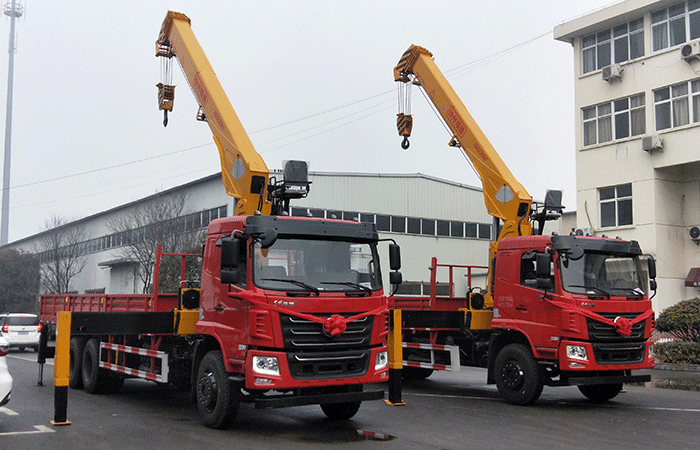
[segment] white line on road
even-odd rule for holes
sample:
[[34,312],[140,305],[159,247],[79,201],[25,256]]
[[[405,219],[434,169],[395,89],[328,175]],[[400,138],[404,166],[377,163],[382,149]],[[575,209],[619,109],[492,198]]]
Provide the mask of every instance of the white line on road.
[[[19,356],[11,354],[8,355],[8,357],[17,359],[25,361],[37,363],[37,359],[36,357],[32,358]],[[49,360],[47,360],[44,364],[54,366],[53,362],[49,362]]]
[[56,431],[44,425],[36,425],[34,426],[35,430],[33,431],[10,432],[6,432],[0,433],[0,436],[17,435],[33,434],[46,433],[52,433]]
[[20,414],[8,408],[4,407],[0,407],[0,412],[1,412],[10,416],[16,416]]

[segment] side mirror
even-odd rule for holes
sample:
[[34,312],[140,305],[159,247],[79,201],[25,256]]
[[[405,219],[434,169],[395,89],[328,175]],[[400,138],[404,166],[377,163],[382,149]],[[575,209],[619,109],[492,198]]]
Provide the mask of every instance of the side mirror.
[[538,253],[536,256],[536,274],[537,278],[550,278],[551,274],[552,255],[547,253]]
[[655,279],[657,274],[656,273],[656,267],[654,258],[650,255],[649,254],[647,259],[648,267],[648,274],[650,279]]
[[241,241],[237,238],[228,237],[221,239],[221,268],[236,268],[238,265]]
[[394,271],[389,273],[389,280],[391,285],[400,285],[402,282],[402,276],[401,272]]
[[259,235],[260,244],[262,249],[266,249],[272,246],[276,242],[278,235],[277,231],[273,228],[269,228]]
[[223,284],[233,284],[238,282],[239,278],[238,262],[239,258],[241,243],[241,239],[228,237],[228,238],[221,238],[221,266],[220,279]]
[[[390,268],[393,272],[401,269],[401,265],[400,246],[396,244],[389,244],[389,252]],[[396,283],[391,283],[394,284]]]
[[567,252],[568,258],[574,261],[581,259],[584,255],[584,250],[580,247],[576,246],[572,248]]

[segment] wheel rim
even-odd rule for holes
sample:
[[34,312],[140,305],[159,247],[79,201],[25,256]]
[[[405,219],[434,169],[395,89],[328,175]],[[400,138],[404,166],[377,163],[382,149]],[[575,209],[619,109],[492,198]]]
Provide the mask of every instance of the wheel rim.
[[520,390],[523,386],[525,382],[525,374],[522,368],[518,362],[514,360],[509,360],[504,366],[501,375],[505,385],[508,389],[513,390]]
[[206,410],[211,411],[216,407],[216,400],[217,384],[215,376],[212,372],[206,372],[199,378],[199,388],[198,390],[200,403],[203,405]]

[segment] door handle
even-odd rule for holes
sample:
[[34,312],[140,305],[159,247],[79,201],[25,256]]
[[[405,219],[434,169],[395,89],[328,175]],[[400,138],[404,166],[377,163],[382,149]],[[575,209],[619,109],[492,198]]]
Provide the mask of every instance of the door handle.
[[520,305],[515,308],[518,311],[525,312],[527,311],[527,307]]
[[216,305],[214,308],[215,311],[220,312],[224,311],[224,307],[220,305]]

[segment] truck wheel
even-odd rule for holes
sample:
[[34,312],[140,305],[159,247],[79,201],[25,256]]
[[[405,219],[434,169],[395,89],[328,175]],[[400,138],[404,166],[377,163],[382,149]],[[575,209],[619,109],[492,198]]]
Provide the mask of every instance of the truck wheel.
[[579,385],[578,388],[582,394],[592,401],[595,402],[603,402],[611,399],[615,397],[619,394],[623,387],[622,383],[616,383],[614,384],[592,385]]
[[91,394],[96,394],[103,393],[107,381],[106,378],[110,375],[108,371],[99,368],[99,362],[100,340],[96,338],[89,339],[85,346],[82,358],[82,375],[84,390]]
[[347,420],[353,417],[358,411],[361,405],[361,402],[346,402],[344,403],[333,403],[321,404],[320,406],[325,415],[332,420]]
[[509,344],[498,353],[495,363],[495,375],[496,383],[499,393],[507,402],[518,405],[528,405],[533,403],[540,397],[544,384],[543,374],[529,349],[521,344]]
[[238,385],[228,380],[228,375],[225,368],[221,351],[209,351],[203,358],[198,369],[196,387],[196,396],[198,408],[203,424],[211,428],[225,428],[233,422],[238,411],[240,400],[240,389]]
[[73,389],[83,389],[82,366],[82,359],[86,341],[85,337],[73,337],[70,342],[69,351],[69,357],[70,361],[69,366],[69,387]]

